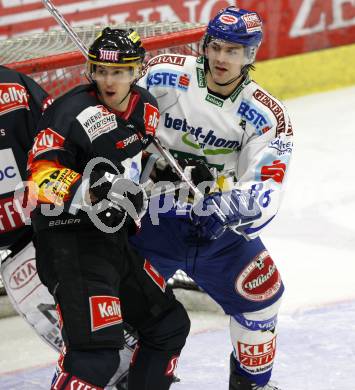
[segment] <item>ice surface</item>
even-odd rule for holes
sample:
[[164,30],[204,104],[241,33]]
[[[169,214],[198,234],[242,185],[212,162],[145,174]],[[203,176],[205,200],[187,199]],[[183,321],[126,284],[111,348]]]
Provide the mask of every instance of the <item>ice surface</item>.
[[[274,367],[273,380],[279,384],[283,390],[355,390],[353,383],[355,356],[355,302],[342,303],[344,304],[326,306],[305,311],[298,311],[293,314],[281,314],[279,320],[279,331],[277,356]],[[171,390],[228,390],[228,373],[230,349],[228,339],[227,318],[217,314],[201,314],[193,314],[194,329],[181,356],[177,371],[177,375],[181,378],[181,382],[173,385]],[[49,385],[54,369],[54,362],[50,365],[0,374],[0,390],[40,390],[49,389]],[[200,320],[209,325],[200,327]],[[32,366],[34,361],[28,360],[28,367]],[[33,348],[30,354],[35,355],[37,349]]]

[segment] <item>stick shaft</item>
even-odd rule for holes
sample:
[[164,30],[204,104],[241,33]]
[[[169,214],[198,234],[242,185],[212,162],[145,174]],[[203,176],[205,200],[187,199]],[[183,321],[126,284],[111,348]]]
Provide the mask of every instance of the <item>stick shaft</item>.
[[72,40],[77,46],[81,52],[85,57],[86,58],[88,58],[88,49],[83,43],[78,36],[74,30],[64,18],[58,10],[54,7],[53,3],[49,0],[42,0],[42,2],[47,9],[55,19],[59,25],[61,25],[65,30],[68,34]]

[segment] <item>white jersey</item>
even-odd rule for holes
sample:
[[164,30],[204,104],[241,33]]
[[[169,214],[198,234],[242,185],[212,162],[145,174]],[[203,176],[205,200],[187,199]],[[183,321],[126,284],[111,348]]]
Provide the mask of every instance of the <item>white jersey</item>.
[[234,171],[233,182],[225,180],[222,190],[230,190],[231,187],[251,191],[257,198],[262,211],[262,217],[247,230],[253,238],[275,215],[279,206],[293,146],[292,138],[293,134],[291,124],[284,106],[256,83],[248,78],[225,100],[208,90],[204,68],[204,58],[171,54],[163,54],[151,59],[139,84],[147,89],[157,98],[161,115],[160,122],[156,134],[164,146],[168,148],[175,158],[191,157],[204,159],[207,163],[218,168],[223,173]]

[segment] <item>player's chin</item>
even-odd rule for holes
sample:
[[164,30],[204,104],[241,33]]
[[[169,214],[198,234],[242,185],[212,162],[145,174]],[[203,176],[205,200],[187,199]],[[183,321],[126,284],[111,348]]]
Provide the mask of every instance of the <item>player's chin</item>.
[[104,101],[111,104],[114,104],[119,102],[118,95],[117,93],[113,94],[112,93],[110,94],[105,93],[104,96]]
[[212,72],[213,79],[218,82],[223,82],[228,79],[228,76],[229,72],[227,70],[217,69],[214,68]]
[[229,80],[227,74],[222,74],[224,75],[218,74],[214,74],[213,77],[214,82],[221,84],[225,83]]

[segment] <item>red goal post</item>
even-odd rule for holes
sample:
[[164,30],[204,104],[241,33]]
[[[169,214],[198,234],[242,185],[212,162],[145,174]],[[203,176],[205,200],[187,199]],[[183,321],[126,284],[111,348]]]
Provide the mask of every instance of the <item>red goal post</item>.
[[[79,84],[87,81],[85,74],[86,69],[84,56],[79,52],[65,32],[58,30],[15,38],[0,42],[0,63],[8,67],[29,75],[34,79],[50,94],[55,98]],[[111,27],[128,28],[134,28],[140,35],[144,46],[147,52],[146,61],[158,54],[166,53],[198,55],[200,42],[205,32],[205,26],[200,24],[177,22],[131,23]],[[89,46],[101,30],[102,26],[87,26],[74,28],[76,33],[85,45]],[[169,282],[174,288],[181,288],[193,290],[199,290],[195,283],[182,271],[178,271]],[[0,280],[0,295],[4,292]]]

